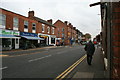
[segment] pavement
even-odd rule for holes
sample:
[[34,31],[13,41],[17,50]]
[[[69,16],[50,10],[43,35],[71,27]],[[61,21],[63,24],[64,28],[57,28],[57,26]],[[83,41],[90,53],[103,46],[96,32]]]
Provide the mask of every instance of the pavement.
[[68,80],[100,80],[98,79],[105,80],[106,79],[105,76],[104,62],[103,59],[104,61],[103,56],[101,49],[102,48],[96,48],[96,50],[93,57],[92,64],[93,65],[88,65],[87,63],[87,59],[86,58],[72,71],[67,77]]

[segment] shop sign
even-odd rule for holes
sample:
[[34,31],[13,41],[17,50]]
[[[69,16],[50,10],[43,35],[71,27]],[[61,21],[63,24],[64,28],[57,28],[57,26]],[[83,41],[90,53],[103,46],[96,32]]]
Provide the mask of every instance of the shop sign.
[[46,38],[50,36],[46,34],[43,34],[39,33],[39,35],[38,33],[39,37],[43,37]]
[[20,32],[20,35],[23,36],[27,36],[38,37],[38,35],[34,33],[22,32]]
[[19,32],[18,31],[6,30],[1,30],[0,28],[0,34],[11,35],[19,35]]

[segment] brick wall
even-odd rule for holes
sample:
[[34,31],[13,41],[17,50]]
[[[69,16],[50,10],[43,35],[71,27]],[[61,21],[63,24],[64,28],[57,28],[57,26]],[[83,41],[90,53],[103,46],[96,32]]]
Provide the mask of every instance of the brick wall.
[[113,50],[113,65],[112,70],[113,68],[112,73],[112,77],[115,78],[119,78],[120,80],[120,2],[116,2],[118,3],[111,3],[112,9],[112,36],[113,34],[112,38],[113,48],[112,46]]
[[[62,38],[62,32],[63,34],[62,29],[63,28],[64,28],[64,32],[65,38],[64,37],[65,43],[66,45],[67,43],[67,36],[68,36],[67,32],[68,34],[67,30],[68,32],[67,25],[65,23],[59,20],[54,23],[54,24],[56,27],[55,31],[57,39],[58,38]],[[59,35],[58,37],[58,33],[59,31]]]
[[[36,30],[39,30],[38,28],[39,28],[37,21],[33,20],[30,19],[26,17],[19,14],[14,13],[10,11],[2,9],[0,9],[0,10],[3,12],[1,13],[6,15],[6,28],[4,29],[8,29],[13,30],[13,18],[16,17],[18,18],[19,22],[18,32],[19,31],[24,32],[24,22],[25,20],[28,21],[28,32],[32,33],[32,23],[36,23],[37,27],[36,25]],[[38,32],[40,31],[36,31]]]

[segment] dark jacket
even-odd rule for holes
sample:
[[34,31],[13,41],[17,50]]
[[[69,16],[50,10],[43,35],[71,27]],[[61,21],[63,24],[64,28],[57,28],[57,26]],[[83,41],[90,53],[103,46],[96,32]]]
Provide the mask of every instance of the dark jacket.
[[95,46],[94,45],[91,41],[85,45],[85,48],[84,48],[88,55],[93,55],[95,50]]

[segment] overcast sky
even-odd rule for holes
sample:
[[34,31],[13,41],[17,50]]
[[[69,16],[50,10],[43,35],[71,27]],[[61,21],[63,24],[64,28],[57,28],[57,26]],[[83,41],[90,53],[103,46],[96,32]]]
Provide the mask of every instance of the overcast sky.
[[58,19],[63,21],[67,21],[71,23],[73,23],[71,24],[85,34],[86,33],[90,33],[92,36],[93,37],[100,33],[101,29],[100,20],[100,15],[97,14],[100,14],[100,6],[89,7],[90,4],[93,3],[101,1],[99,0],[1,0],[0,4],[2,8],[9,10],[22,15],[24,16],[28,16],[28,11],[30,10],[34,10],[35,12],[35,16],[36,16],[45,20],[52,19],[53,19],[53,22],[57,21]]

